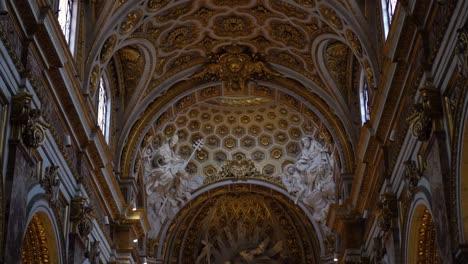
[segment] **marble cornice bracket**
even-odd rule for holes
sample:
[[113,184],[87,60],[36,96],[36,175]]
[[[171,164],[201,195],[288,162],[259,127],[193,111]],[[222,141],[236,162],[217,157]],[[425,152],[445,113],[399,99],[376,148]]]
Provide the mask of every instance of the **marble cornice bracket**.
[[93,224],[92,221],[95,217],[92,208],[86,205],[87,199],[78,195],[72,198],[71,204],[70,219],[75,225],[78,232],[81,237],[87,237],[91,232],[93,228]]
[[426,84],[426,86],[420,89],[421,99],[422,97],[422,102],[414,104],[413,108],[406,120],[409,123],[412,134],[416,138],[421,141],[426,141],[430,138],[436,124],[436,121],[439,120],[442,115],[442,105],[441,98],[440,94],[438,90],[434,89],[430,80]]
[[396,219],[398,215],[397,200],[395,194],[387,192],[381,195],[380,200],[377,205],[378,209],[378,225],[384,233],[389,232],[394,225],[394,219]]
[[46,130],[51,126],[45,122],[42,116],[42,111],[39,109],[31,109],[32,94],[22,91],[19,92],[19,93],[12,97],[12,111],[10,120],[12,124],[12,140],[21,141],[27,148],[36,148],[40,146],[44,143],[46,136]]

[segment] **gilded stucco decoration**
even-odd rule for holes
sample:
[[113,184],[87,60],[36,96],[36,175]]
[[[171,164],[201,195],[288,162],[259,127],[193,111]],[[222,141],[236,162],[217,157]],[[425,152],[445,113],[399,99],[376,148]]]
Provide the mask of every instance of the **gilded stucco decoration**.
[[149,0],[147,3],[147,7],[150,12],[153,12],[158,10],[162,8],[167,5],[170,1],[171,0]]
[[263,194],[261,189],[256,190],[257,187],[249,187],[245,185],[233,185],[229,191],[217,188],[208,200],[206,195],[194,201],[192,208],[185,208],[180,216],[170,229],[171,231],[166,240],[166,257],[170,263],[224,263],[228,262],[237,263],[316,263],[319,255],[316,240],[315,232],[311,226],[298,220],[298,211],[294,210],[294,206],[283,202],[284,197],[280,195],[269,196]]
[[274,183],[278,185],[282,185],[281,180],[277,175],[272,175],[262,174],[256,167],[253,160],[248,160],[241,156],[238,160],[229,160],[225,162],[222,166],[220,171],[216,174],[211,174],[206,176],[204,180],[204,184],[208,184],[219,181],[226,180],[232,180],[234,181],[243,180],[245,181],[249,179],[262,180],[268,181]]
[[[251,104],[251,99],[246,99],[243,105],[241,96],[234,106],[228,101],[221,100],[213,102],[213,98],[203,103],[194,103],[190,96],[179,99],[179,103],[184,102],[183,107],[179,107],[177,103],[173,105],[177,117],[169,119],[161,125],[153,124],[154,139],[159,141],[177,134],[179,138],[179,143],[176,147],[176,154],[185,159],[190,156],[192,145],[196,140],[201,138],[205,139],[205,149],[208,153],[193,160],[193,165],[199,172],[210,172],[202,175],[212,177],[221,172],[222,165],[229,160],[235,160],[236,154],[243,154],[245,158],[253,161],[261,173],[266,172],[268,178],[276,175],[271,174],[274,170],[279,176],[286,165],[294,162],[301,152],[301,145],[300,141],[303,136],[319,135],[321,142],[328,145],[330,141],[325,140],[326,135],[317,128],[311,120],[287,105],[276,106],[274,100],[267,100],[262,104]],[[274,160],[275,164],[270,164],[267,160]],[[241,110],[237,107],[250,109]],[[284,99],[279,100],[283,102],[288,102]]]
[[98,65],[96,64],[93,68],[90,75],[89,86],[89,94],[93,97],[98,87],[100,79],[100,70]]
[[322,15],[329,24],[334,28],[340,30],[343,28],[343,24],[342,20],[338,17],[337,13],[331,8],[326,6],[327,5],[321,5],[320,8],[319,8]]
[[419,228],[419,230],[414,230],[419,233],[417,251],[417,263],[432,263],[436,264],[440,263],[439,250],[437,243],[435,226],[432,217],[431,213],[426,209],[423,214],[420,221],[421,221]]
[[122,70],[127,73],[122,77],[124,86],[123,89],[123,96],[126,100],[125,101],[129,100],[130,96],[134,94],[139,83],[142,77],[145,65],[145,59],[139,47],[135,46],[127,46],[122,48],[117,52]]
[[57,250],[55,245],[57,243],[52,230],[48,230],[45,224],[42,220],[40,216],[34,215],[31,220],[26,231],[25,236],[22,247],[21,262],[24,263],[36,263],[40,264],[51,263],[54,261],[58,261],[58,256],[55,255]]
[[101,56],[100,54],[101,63],[105,62],[112,56],[113,52],[116,42],[117,38],[116,35],[111,35],[106,41],[101,49]]
[[345,34],[346,38],[349,42],[351,47],[357,56],[357,57],[361,57],[362,55],[362,47],[359,40],[353,31],[349,30],[346,30]]
[[186,45],[192,42],[194,37],[198,33],[194,25],[188,24],[187,25],[183,25],[175,28],[167,33],[166,34],[161,42],[163,43],[163,49],[165,52],[169,52],[173,51],[177,49],[182,49]]
[[347,85],[349,77],[350,71],[344,70],[345,69],[350,69],[349,64],[352,62],[351,57],[350,49],[344,44],[340,42],[331,42],[326,48],[326,60],[327,66],[335,81],[339,88],[342,92],[344,98],[347,98],[347,96],[350,92]]
[[143,11],[141,10],[137,10],[135,11],[130,12],[126,15],[125,19],[120,26],[120,33],[122,34],[126,34],[133,30],[136,26],[137,23],[139,22],[143,15]]
[[279,22],[273,22],[272,26],[273,30],[272,33],[272,37],[276,40],[281,42],[288,46],[290,46],[294,47],[298,49],[304,49],[307,42],[303,40],[307,38],[305,34],[298,29],[288,24]]
[[[208,151],[199,153],[187,166],[191,172],[206,175],[218,174],[222,163],[239,156],[253,160],[261,173],[272,174],[281,174],[287,164],[294,163],[294,159],[301,153],[300,140],[303,136],[314,134],[316,138],[342,154],[333,156],[351,169],[354,157],[342,153],[352,153],[353,140],[347,141],[349,137],[344,114],[348,106],[342,106],[343,113],[332,112],[328,100],[336,97],[333,90],[327,88],[320,72],[329,69],[317,61],[316,55],[311,52],[315,39],[332,38],[340,41],[352,48],[345,32],[351,30],[349,22],[333,7],[314,1],[266,1],[256,2],[247,0],[242,1],[186,1],[177,2],[157,1],[147,2],[142,6],[129,8],[124,23],[118,30],[133,28],[118,38],[117,42],[121,43],[120,38],[129,38],[136,44],[144,35],[144,41],[154,44],[154,58],[139,60],[142,65],[151,60],[155,62],[150,69],[151,76],[141,76],[148,81],[148,87],[143,87],[141,100],[135,100],[125,107],[129,117],[138,116],[138,120],[126,120],[122,122],[129,125],[124,129],[120,141],[122,161],[120,165],[123,177],[131,177],[136,170],[133,166],[138,163],[142,133],[150,132],[161,139],[177,133],[181,139],[176,154],[186,157],[194,138],[205,138]],[[276,117],[271,117],[266,114],[275,101],[284,108],[300,117],[298,121],[288,120],[274,110]],[[184,71],[193,75],[182,82],[175,83],[173,77]],[[137,73],[139,66],[124,71],[131,77]],[[191,108],[198,108],[199,114],[189,114]],[[364,60],[368,54],[363,45],[361,50]],[[140,13],[140,7],[145,10],[140,18],[134,15]],[[234,108],[243,107],[240,115]],[[256,115],[264,120],[257,123]],[[143,57],[153,54],[139,53]],[[249,118],[240,118],[245,113]],[[186,125],[181,121],[187,118]]]
[[201,71],[193,75],[192,78],[197,78],[211,80],[221,80],[223,81],[228,92],[236,93],[245,91],[247,87],[248,82],[254,79],[265,79],[280,75],[279,73],[273,70],[263,61],[259,54],[254,54],[245,47],[236,45],[225,46],[220,53],[212,55],[210,63],[205,66]]
[[221,16],[216,18],[214,22],[214,32],[219,36],[233,37],[246,36],[252,34],[253,26],[251,19],[246,16],[231,15],[227,16]]

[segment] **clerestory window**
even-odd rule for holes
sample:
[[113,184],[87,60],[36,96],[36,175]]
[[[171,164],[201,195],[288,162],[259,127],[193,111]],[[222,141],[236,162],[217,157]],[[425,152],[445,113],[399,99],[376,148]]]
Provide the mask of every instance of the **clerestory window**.
[[362,124],[370,120],[369,98],[369,86],[364,72],[363,70],[361,74],[360,91],[359,90],[360,98],[360,104],[361,120]]
[[105,88],[105,84],[103,78],[101,78],[99,83],[98,98],[98,112],[97,121],[106,141],[107,143],[109,140],[109,136],[110,106],[110,102],[108,94]]
[[72,20],[72,16],[73,0],[59,0],[58,2],[57,17],[62,30],[66,40],[69,45],[70,43],[71,34]]
[[383,23],[385,39],[387,38],[390,28],[390,24],[391,26],[393,16],[396,9],[396,7],[398,0],[381,0],[382,9]]

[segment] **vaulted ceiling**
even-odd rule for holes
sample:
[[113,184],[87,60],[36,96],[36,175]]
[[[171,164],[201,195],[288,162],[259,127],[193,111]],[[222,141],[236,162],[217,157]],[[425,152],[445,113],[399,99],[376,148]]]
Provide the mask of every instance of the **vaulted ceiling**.
[[[354,165],[354,154],[359,124],[358,89],[360,70],[364,68],[371,88],[375,82],[374,76],[376,57],[366,29],[367,25],[360,8],[346,1],[257,1],[243,0],[231,1],[213,0],[206,1],[117,1],[111,4],[108,0],[95,3],[95,19],[96,31],[89,56],[87,70],[91,76],[106,74],[111,83],[113,105],[118,117],[113,121],[116,162],[119,166],[123,177],[133,177],[136,171],[135,165],[138,161],[138,151],[147,135],[169,136],[176,130],[182,131],[186,144],[195,136],[218,138],[220,148],[224,148],[228,159],[235,153],[246,153],[255,148],[266,157],[271,154],[275,135],[281,131],[292,139],[298,138],[291,131],[298,130],[300,134],[314,134],[327,141],[331,148],[335,150],[342,171],[351,171]],[[225,49],[233,45],[243,48],[236,53],[247,54],[251,60],[260,61],[279,74],[268,78],[248,77],[245,88],[229,93],[225,88],[227,80],[218,78],[192,78],[196,74],[213,61],[213,57],[232,52]],[[224,122],[227,135],[220,134],[218,124],[214,117],[219,110],[226,116],[232,115],[239,119],[229,123]],[[237,126],[248,132],[254,122],[260,131],[251,138],[242,138],[241,134],[235,134]],[[262,134],[271,136],[271,144],[262,144]],[[96,83],[90,80],[89,89],[92,95],[96,90]],[[281,158],[275,169],[281,171],[281,163],[287,162],[288,158]],[[281,156],[286,157],[289,151],[280,144]],[[254,121],[256,115],[263,115],[264,123]],[[229,147],[225,141],[232,137],[235,147]],[[216,163],[216,155],[210,155],[208,164]],[[300,116],[300,121],[294,122],[288,115]],[[182,124],[182,115],[193,123]],[[188,108],[198,111],[198,115],[190,115]],[[245,115],[249,122],[241,122],[240,115]],[[254,142],[251,148],[245,145],[250,139]],[[210,121],[213,130],[205,129]],[[284,111],[289,114],[283,115],[279,112]],[[308,125],[314,129],[305,130]],[[200,164],[200,170],[206,167]]]
[[249,0],[161,1],[95,1],[90,19],[95,32],[88,39],[85,74],[89,92],[92,98],[96,98],[97,76],[105,76],[111,90],[112,112],[111,148],[114,155],[114,165],[121,178],[142,178],[141,153],[147,144],[159,144],[176,133],[181,137],[176,152],[184,159],[189,159],[192,142],[203,137],[207,144],[189,163],[187,171],[194,175],[212,176],[218,172],[225,161],[243,157],[253,160],[258,170],[267,175],[282,175],[286,165],[293,163],[301,152],[300,138],[309,135],[330,148],[340,173],[352,173],[355,167],[358,136],[361,125],[359,101],[359,89],[362,71],[371,88],[375,88],[377,67],[376,38],[368,35],[373,29],[355,1],[337,0],[255,1]]

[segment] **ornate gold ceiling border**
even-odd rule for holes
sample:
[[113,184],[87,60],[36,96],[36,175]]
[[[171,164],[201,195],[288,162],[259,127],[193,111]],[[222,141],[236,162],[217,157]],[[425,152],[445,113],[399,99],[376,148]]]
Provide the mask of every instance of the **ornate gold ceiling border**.
[[[221,199],[229,199],[228,195],[234,197],[257,196],[262,197],[275,203],[277,206],[271,206],[270,209],[280,213],[286,221],[295,224],[291,226],[289,231],[301,235],[301,242],[297,241],[302,248],[303,252],[307,253],[307,259],[305,263],[314,263],[320,261],[321,251],[322,248],[318,238],[322,231],[315,228],[311,221],[304,221],[304,219],[309,219],[305,212],[289,198],[277,191],[273,190],[269,187],[252,184],[241,183],[237,183],[227,186],[221,186],[202,193],[194,199],[182,209],[167,227],[167,233],[158,238],[159,242],[161,257],[171,263],[177,263],[178,259],[168,259],[171,252],[180,252],[184,245],[196,238],[189,234],[192,227],[199,228],[203,225],[203,221],[199,221],[207,217],[208,212]],[[159,253],[154,248],[148,248],[147,252],[150,256],[154,256]],[[181,257],[183,253],[181,253],[177,256]]]
[[[140,145],[144,136],[151,125],[155,122],[157,127],[161,127],[165,122],[174,117],[178,109],[186,108],[197,103],[196,99],[199,98],[203,100],[209,98],[209,95],[213,93],[217,95],[222,93],[221,88],[211,87],[196,90],[192,87],[200,87],[205,81],[192,79],[185,82],[181,82],[172,87],[164,94],[151,103],[133,126],[129,133],[129,137],[127,143],[123,148],[121,159],[121,166],[122,177],[129,177],[133,174],[132,167],[136,159],[136,151]],[[329,141],[339,145],[344,160],[340,161],[344,170],[350,172],[354,166],[354,156],[352,150],[352,144],[349,140],[344,126],[340,120],[322,98],[317,95],[310,92],[298,82],[280,77],[275,77],[269,81],[283,87],[288,87],[297,97],[306,100],[302,101],[287,93],[279,91],[277,93],[278,99],[286,105],[291,107],[302,113],[307,117],[316,125],[322,123],[328,123],[332,130],[330,131],[323,126],[319,128],[327,136]],[[326,118],[325,122],[321,121],[307,105],[309,104],[315,106],[320,113]],[[189,90],[194,90],[174,104],[172,98],[178,98]],[[179,107],[176,106],[181,100],[185,103]],[[207,89],[212,90],[210,93],[205,92]],[[167,107],[175,104],[175,108],[171,107]],[[337,135],[334,140],[332,135]],[[162,112],[162,108],[167,110]]]
[[281,179],[278,175],[267,175],[260,172],[256,167],[253,160],[245,159],[244,158],[237,160],[229,160],[225,162],[222,166],[221,171],[215,174],[206,176],[203,183],[204,185],[208,185],[216,182],[228,180],[232,181],[236,181],[259,180],[269,182],[278,186],[286,190],[286,189]]

